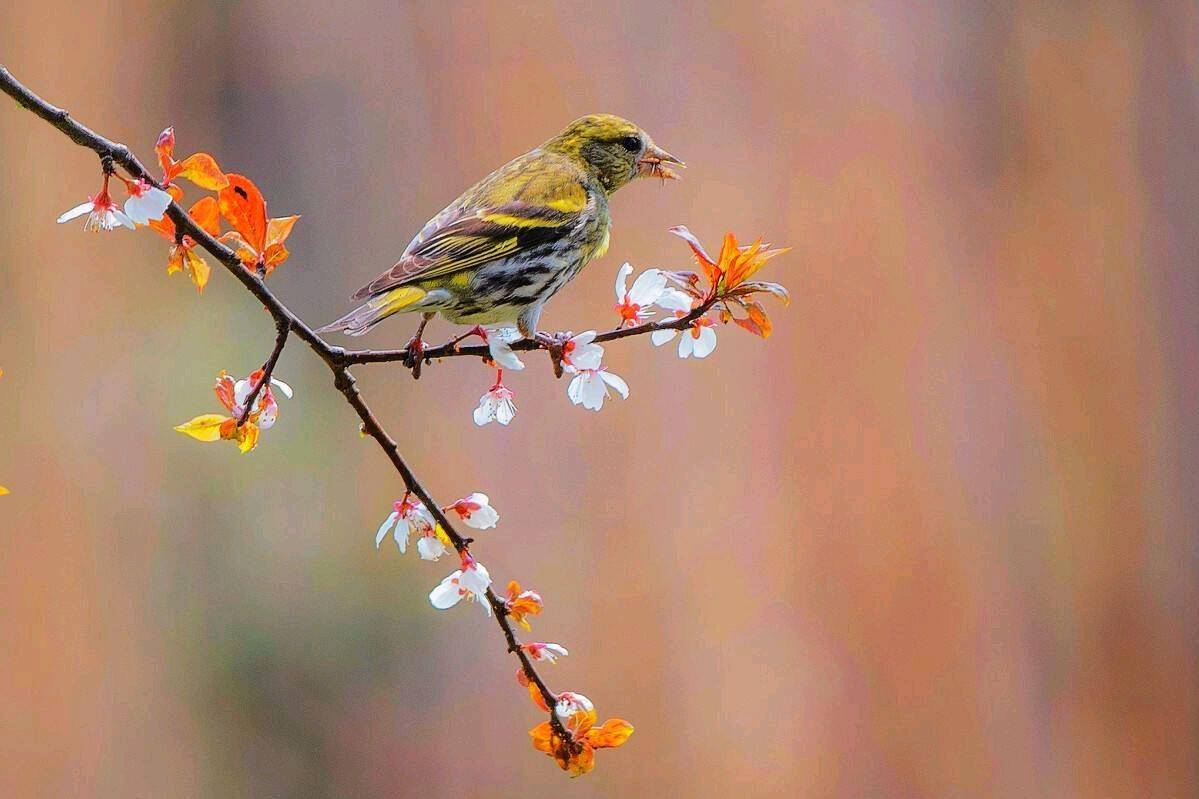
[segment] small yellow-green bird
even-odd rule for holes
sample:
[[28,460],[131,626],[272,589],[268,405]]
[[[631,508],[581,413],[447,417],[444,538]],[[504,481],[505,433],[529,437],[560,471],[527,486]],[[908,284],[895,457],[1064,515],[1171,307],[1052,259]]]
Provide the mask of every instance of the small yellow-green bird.
[[543,305],[590,261],[608,249],[610,226],[609,195],[638,176],[678,177],[666,164],[684,164],[654,143],[648,134],[630,121],[605,113],[580,117],[543,144],[499,168],[467,190],[423,227],[394,266],[357,291],[352,298],[366,302],[320,331],[340,331],[352,336],[362,335],[392,314],[418,312],[424,315],[413,341],[418,348],[424,326],[437,312],[453,323],[479,325],[515,325],[526,338],[535,336]]

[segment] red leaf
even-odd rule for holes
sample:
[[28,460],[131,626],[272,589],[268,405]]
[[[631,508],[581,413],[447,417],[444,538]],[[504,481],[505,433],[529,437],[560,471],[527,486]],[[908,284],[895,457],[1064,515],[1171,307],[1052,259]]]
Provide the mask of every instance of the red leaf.
[[228,185],[219,192],[218,199],[220,213],[256,252],[261,253],[265,247],[267,228],[266,205],[262,194],[251,180],[239,174],[231,173],[227,175]]

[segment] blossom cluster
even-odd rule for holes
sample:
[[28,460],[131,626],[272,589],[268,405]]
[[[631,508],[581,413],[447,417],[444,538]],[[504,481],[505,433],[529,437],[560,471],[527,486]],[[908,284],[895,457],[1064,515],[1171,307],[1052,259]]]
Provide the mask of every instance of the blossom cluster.
[[[251,452],[257,445],[261,431],[272,428],[277,420],[279,407],[273,389],[277,389],[286,398],[293,398],[293,391],[289,385],[273,377],[266,378],[267,383],[259,388],[265,377],[264,370],[258,369],[246,378],[237,380],[222,371],[215,382],[214,391],[220,403],[230,414],[201,414],[173,429],[203,442],[225,440],[235,442],[242,453]],[[247,410],[251,395],[258,391],[251,407]]]
[[[496,616],[512,651],[522,662],[516,678],[549,719],[529,731],[533,747],[546,754],[574,777],[592,770],[597,749],[621,747],[633,732],[632,724],[616,717],[599,724],[594,704],[585,696],[574,692],[551,693],[532,664],[554,664],[570,654],[564,645],[548,641],[519,642],[510,623],[528,631],[545,606],[540,594],[511,580],[502,599],[493,588],[492,574],[469,550],[473,539],[461,537],[453,528],[459,524],[479,531],[495,528],[500,518],[487,495],[476,491],[446,506],[426,506],[432,502],[401,466],[409,490],[395,502],[374,535],[377,550],[390,535],[402,555],[413,538],[419,559],[430,561],[456,556],[458,565],[427,594],[433,608],[444,611],[465,601],[479,604],[489,617]],[[605,366],[603,341],[646,332],[655,347],[677,340],[679,358],[708,358],[717,347],[716,325],[731,322],[765,339],[773,326],[756,296],[767,293],[787,301],[788,293],[781,285],[749,279],[769,260],[784,251],[757,242],[744,247],[729,233],[714,259],[685,227],[671,229],[689,244],[700,273],[647,269],[630,282],[635,268],[626,262],[618,270],[615,283],[617,326],[609,332],[560,333],[547,344],[557,369],[570,376],[565,395],[575,405],[598,412],[615,393],[627,400],[629,385]],[[224,172],[213,157],[203,152],[176,160],[174,130],[167,127],[154,146],[163,175],[159,181],[118,175],[110,157],[104,156],[101,189],[57,218],[60,223],[86,216],[85,231],[150,228],[169,242],[167,273],[184,272],[200,292],[208,282],[210,269],[197,250],[214,238],[230,248],[243,268],[265,278],[289,257],[286,243],[299,216],[267,217],[265,197],[247,176]],[[232,441],[242,453],[251,452],[279,417],[278,394],[291,399],[293,390],[272,373],[290,328],[282,328],[276,349],[264,367],[239,380],[221,371],[213,390],[225,413],[201,414],[174,429],[202,442]],[[513,346],[522,337],[514,327],[472,330],[484,339],[497,374],[493,385],[480,399],[472,417],[477,425],[510,424],[516,413],[515,394],[503,381],[503,372],[525,369]],[[215,194],[202,196],[189,206],[187,226],[175,206],[185,197],[179,179]],[[119,206],[109,189],[114,179],[124,185],[125,201]]]
[[[200,229],[231,247],[245,266],[265,276],[286,260],[289,254],[284,244],[299,216],[267,219],[265,199],[250,179],[234,173],[224,173],[210,154],[199,152],[180,160],[174,158],[175,136],[173,128],[168,127],[158,137],[154,149],[163,172],[159,188],[144,178],[124,178],[110,166],[103,171],[101,188],[96,194],[59,216],[57,222],[63,223],[85,215],[84,229],[90,231],[110,231],[122,227],[134,230],[142,226],[149,227],[171,243],[168,255],[167,274],[184,271],[201,293],[210,277],[210,269],[196,251],[197,242],[190,236],[178,231],[166,212],[173,202],[181,202],[185,193],[175,180],[185,179],[202,189],[216,192],[215,196],[202,197],[188,209],[188,214]],[[123,207],[119,207],[109,191],[114,177],[123,183],[127,196]],[[220,230],[222,217],[233,228],[223,234]]]
[[[742,248],[731,233],[725,237],[719,256],[713,260],[687,228],[680,226],[670,230],[688,242],[708,284],[702,286],[700,274],[647,268],[629,285],[634,266],[626,262],[618,270],[615,283],[616,311],[620,320],[614,332],[647,325],[653,346],[662,346],[678,338],[678,357],[705,359],[717,346],[716,324],[731,321],[765,339],[773,329],[765,310],[753,295],[766,292],[789,302],[787,290],[779,284],[749,280],[767,261],[788,249],[764,246],[760,241]],[[572,403],[597,412],[614,391],[623,398],[629,397],[628,383],[602,365],[604,350],[593,329],[576,335],[567,334],[562,338],[560,358],[563,370],[572,375],[566,394]],[[506,427],[516,415],[515,393],[503,381],[503,370],[520,371],[525,367],[511,345],[522,337],[515,327],[503,327],[477,331],[487,342],[491,360],[497,368],[497,378],[489,390],[481,396],[472,418],[479,427],[494,421]],[[746,317],[735,316],[733,308],[744,309]]]
[[[472,555],[466,541],[452,539],[438,519],[443,515],[476,530],[492,529],[498,524],[499,516],[486,494],[477,491],[442,508],[436,514],[410,491],[406,491],[379,526],[375,535],[376,550],[390,534],[401,554],[405,554],[411,537],[416,537],[420,559],[434,561],[454,550],[459,557],[459,567],[441,580],[428,594],[430,605],[439,610],[446,610],[464,601],[479,604],[489,617],[495,612],[527,631],[532,629],[529,618],[541,614],[545,603],[537,592],[525,589],[516,581],[509,582],[505,598],[501,600],[492,590],[492,578],[487,568]],[[597,715],[591,701],[581,694],[564,691],[554,697],[553,721],[545,721],[529,731],[534,748],[553,757],[560,767],[575,777],[593,769],[595,749],[621,746],[633,732],[632,725],[621,719],[611,719],[596,728]],[[553,664],[570,653],[564,645],[551,642],[518,643],[516,650],[522,659],[522,666],[517,673],[518,682],[527,689],[534,703],[545,712],[550,712],[543,684],[534,679],[531,663]]]

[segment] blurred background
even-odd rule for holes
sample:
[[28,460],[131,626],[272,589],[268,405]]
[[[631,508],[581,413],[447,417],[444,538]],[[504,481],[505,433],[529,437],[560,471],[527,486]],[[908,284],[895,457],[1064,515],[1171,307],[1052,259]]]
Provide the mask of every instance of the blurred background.
[[[373,547],[373,533],[401,488],[309,351],[293,342],[277,370],[298,392],[253,455],[188,440],[170,427],[216,406],[209,387],[219,369],[248,374],[269,352],[273,327],[248,294],[220,269],[201,298],[182,275],[165,276],[166,243],[150,233],[91,236],[54,218],[98,188],[96,159],[7,102],[0,111],[6,210],[0,217],[0,482],[13,491],[0,501],[0,795],[15,797],[447,796],[1164,797],[1195,795],[1199,776],[1199,581],[1195,335],[1199,332],[1199,104],[1199,10],[1193,2],[1099,2],[448,3],[191,2],[15,0],[0,10],[0,62],[48,99],[152,161],[156,133],[174,124],[180,156],[202,149],[259,183],[274,215],[303,214],[272,288],[309,323],[324,323],[348,308],[348,294],[394,261],[416,229],[467,185],[587,111],[629,116],[691,165],[680,184],[638,183],[615,195],[612,249],[548,306],[546,330],[610,326],[613,277],[620,263],[684,269],[689,253],[665,228],[684,222],[714,247],[725,230],[795,247],[762,275],[790,286],[769,342],[726,327],[711,358],[685,362],[641,339],[609,346],[607,362],[633,389],[595,415],[571,404],[541,358],[511,379],[521,409],[511,428],[475,428],[469,415],[492,375],[473,360],[433,365],[419,383],[390,365],[357,369],[363,391],[437,498],[487,491],[503,517],[477,549],[500,584],[516,577],[548,600],[532,639],[564,642],[572,656],[545,671],[553,687],[580,691],[638,728],[626,748],[600,753],[595,773],[572,783],[527,741],[540,716],[517,685],[497,630],[475,607],[434,612],[425,596],[450,568]],[[413,331],[408,318],[383,325],[362,344],[400,347]]]

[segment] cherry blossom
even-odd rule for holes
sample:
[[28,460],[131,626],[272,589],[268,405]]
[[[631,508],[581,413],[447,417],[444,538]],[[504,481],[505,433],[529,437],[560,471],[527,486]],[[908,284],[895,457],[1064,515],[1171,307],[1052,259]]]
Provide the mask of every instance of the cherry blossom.
[[[271,429],[277,420],[278,408],[272,388],[277,388],[288,399],[293,397],[294,392],[288,384],[271,376],[269,384],[257,395],[255,411],[259,414],[257,425],[262,429]],[[236,381],[233,388],[233,404],[230,410],[237,418],[244,412],[245,404],[255,387],[261,379],[260,369],[247,378]]]
[[435,537],[436,522],[426,506],[418,499],[406,492],[403,498],[393,503],[393,510],[379,527],[376,534],[376,547],[379,547],[390,530],[401,554],[406,552],[409,536],[415,534],[421,537]]
[[557,659],[561,657],[565,657],[569,654],[567,648],[555,643],[549,643],[535,642],[533,643],[525,644],[521,647],[531,659],[535,661],[542,661],[552,663],[556,663]]
[[495,527],[498,522],[499,514],[489,503],[489,499],[486,494],[475,492],[443,509],[447,513],[455,513],[467,526],[481,530]]
[[[712,320],[705,316],[693,321],[689,327],[684,330],[678,346],[678,356],[685,359],[690,357],[703,358],[710,354],[716,348],[716,335]],[[659,307],[671,313],[676,320],[682,318],[692,311],[692,299],[685,293],[676,289],[667,288],[657,302]],[[673,329],[656,330],[651,333],[651,341],[656,346],[661,346],[677,337],[680,331]]]
[[57,222],[61,224],[85,214],[89,215],[84,224],[84,230],[91,232],[114,230],[119,225],[132,230],[136,228],[132,219],[117,207],[108,190],[110,176],[105,173],[102,188],[99,193],[57,217]]
[[475,425],[482,426],[494,421],[505,426],[511,422],[517,410],[514,400],[515,394],[502,383],[502,370],[497,376],[496,382],[485,394],[480,397],[479,403],[473,414]]
[[605,400],[610,397],[609,386],[623,398],[628,399],[629,387],[623,379],[601,367],[597,369],[587,369],[577,370],[568,387],[568,396],[572,403],[597,411],[601,409]]
[[467,552],[461,554],[462,568],[451,573],[436,587],[429,593],[429,600],[436,609],[443,610],[452,607],[464,598],[473,601],[479,601],[489,617],[492,611],[486,593],[491,583],[491,579],[487,569]]
[[126,215],[137,224],[146,225],[151,220],[160,221],[173,200],[170,194],[151,185],[144,178],[133,181],[126,180],[125,184],[130,196],[126,200],[124,208]]
[[634,282],[631,288],[626,288],[627,280],[633,269],[632,264],[626,263],[619,268],[615,284],[615,291],[617,303],[615,307],[621,318],[621,327],[631,327],[641,324],[652,316],[652,306],[659,298],[666,285],[667,277],[661,270],[651,269],[644,271]]
[[573,336],[563,344],[562,353],[562,362],[564,366],[571,366],[578,369],[591,368],[598,368],[605,348],[593,342],[597,334],[593,329]]

